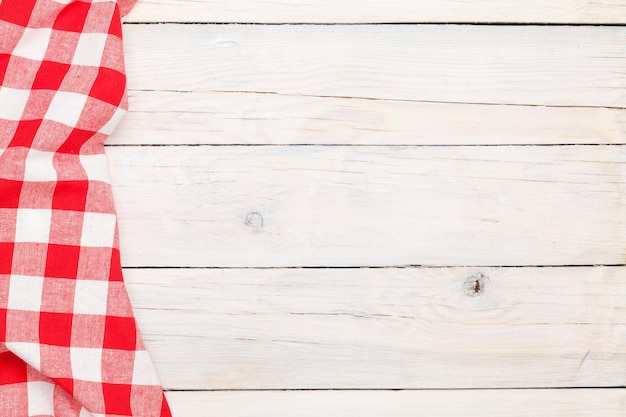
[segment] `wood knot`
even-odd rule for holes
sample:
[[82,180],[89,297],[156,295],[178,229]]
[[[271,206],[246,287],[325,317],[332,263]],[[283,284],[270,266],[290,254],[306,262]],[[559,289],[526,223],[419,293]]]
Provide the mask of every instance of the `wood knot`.
[[478,296],[483,293],[485,289],[489,282],[489,278],[485,274],[481,273],[477,273],[472,275],[467,278],[464,283],[464,287],[465,293],[469,296],[474,297]]
[[248,213],[245,219],[245,224],[249,227],[256,232],[259,232],[263,230],[263,218],[261,214],[257,212],[250,212],[252,213]]

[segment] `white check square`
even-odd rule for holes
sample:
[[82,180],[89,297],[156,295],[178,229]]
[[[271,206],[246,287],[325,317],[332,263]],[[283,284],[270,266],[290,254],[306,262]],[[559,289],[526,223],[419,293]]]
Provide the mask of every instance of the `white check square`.
[[96,213],[86,212],[84,215],[81,242],[81,246],[88,247],[112,247],[114,242],[116,219],[115,215],[104,213]]
[[103,414],[93,413],[91,413],[84,408],[82,408],[80,412],[80,413],[79,417],[107,417]]
[[44,243],[49,243],[50,228],[51,226],[52,211],[45,209],[18,209],[17,214],[16,225],[15,242]]
[[8,120],[17,121],[21,120],[23,114],[31,92],[27,90],[14,89],[0,86],[0,119],[4,119]]
[[57,180],[57,172],[53,164],[54,152],[44,152],[32,149],[30,149],[26,158],[25,167],[24,180],[37,182],[38,181],[44,182]]
[[73,60],[71,65],[93,66],[95,67],[100,66],[108,35],[103,33],[82,33],[76,48]]
[[69,92],[58,91],[52,100],[44,117],[47,120],[55,121],[72,127],[76,125],[84,109],[87,100],[87,96],[81,94]]
[[20,57],[37,61],[42,61],[45,55],[49,45],[52,32],[52,28],[25,28],[23,34],[15,48],[13,49],[12,54]]
[[70,359],[73,377],[79,380],[93,382],[102,382],[102,349],[82,348],[70,347]]
[[150,357],[147,351],[144,350],[135,352],[134,366],[132,384],[135,385],[159,385],[159,379]]
[[108,281],[84,280],[76,280],[75,286],[74,305],[74,314],[79,314],[100,315],[105,316],[107,311],[108,289]]
[[44,278],[33,276],[11,275],[9,284],[8,307],[11,310],[33,311],[38,312],[41,308],[41,303]]
[[29,416],[46,416],[55,414],[53,397],[55,385],[47,382],[30,382],[27,384],[28,398],[28,412]]

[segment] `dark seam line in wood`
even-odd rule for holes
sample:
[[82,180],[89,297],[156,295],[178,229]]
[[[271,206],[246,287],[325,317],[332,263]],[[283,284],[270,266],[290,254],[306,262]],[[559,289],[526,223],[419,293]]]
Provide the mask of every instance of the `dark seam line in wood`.
[[415,103],[434,104],[464,105],[479,106],[501,106],[524,107],[568,108],[583,108],[621,110],[626,110],[625,106],[600,106],[566,105],[535,104],[521,103],[502,103],[480,102],[447,101],[431,100],[419,100],[405,99],[383,98],[355,96],[318,95],[310,94],[297,94],[268,91],[225,90],[174,90],[164,89],[160,90],[150,89],[129,89],[128,92],[170,93],[191,94],[189,93],[204,94],[212,94],[216,93],[233,94],[248,94],[275,95],[289,97],[323,98],[336,99],[348,99],[378,101]]
[[297,392],[302,391],[322,392],[327,391],[495,391],[518,390],[585,390],[624,389],[626,386],[621,386],[578,386],[566,387],[524,387],[502,388],[476,388],[472,387],[450,388],[287,388],[265,389],[165,389],[166,392],[289,392],[293,391]]
[[583,268],[606,267],[625,267],[626,264],[555,264],[551,265],[398,265],[376,266],[274,266],[270,267],[264,266],[243,266],[239,267],[227,266],[223,267],[213,266],[123,266],[123,269],[133,270],[146,269],[165,269],[181,270],[185,269],[194,270],[233,269],[231,270],[250,269],[350,269],[409,269],[413,268],[428,269],[470,268],[571,268]]
[[124,22],[124,25],[160,25],[164,24],[175,25],[244,25],[267,26],[284,26],[288,25],[305,26],[355,26],[378,25],[408,25],[433,26],[446,25],[469,26],[553,26],[557,27],[562,26],[589,27],[626,27],[626,23],[573,23],[551,22],[542,23],[536,22],[466,22],[460,21],[438,22],[371,22],[367,23],[361,22],[334,23],[326,22],[321,23],[305,22],[212,22],[187,22],[165,21],[133,21],[129,22]]
[[105,144],[105,147],[203,147],[301,147],[391,147],[471,147],[556,147],[566,147],[583,146],[587,147],[610,146],[624,146],[626,143],[565,143],[543,144],[447,144],[353,144],[347,144],[343,143],[331,144],[326,143],[322,144],[309,143],[279,144],[240,144],[236,143],[220,144],[203,144],[193,143],[187,144],[173,143],[171,144]]

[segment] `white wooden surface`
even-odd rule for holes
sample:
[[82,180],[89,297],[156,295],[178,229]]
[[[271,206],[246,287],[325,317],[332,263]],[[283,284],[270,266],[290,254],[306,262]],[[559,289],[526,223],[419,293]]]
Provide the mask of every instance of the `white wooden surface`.
[[125,208],[120,213],[125,266],[263,267],[294,266],[326,267],[427,265],[448,266],[481,265],[583,265],[624,263],[626,204],[623,179],[626,175],[625,150],[622,146],[478,147],[297,146],[157,147],[113,147],[107,151],[112,165],[117,203]]
[[127,63],[131,90],[198,92],[242,92],[305,96],[439,102],[625,108],[626,26],[505,26],[442,25],[171,25],[128,25],[127,30]]
[[356,0],[281,0],[277,1],[257,0],[159,0],[141,1],[129,18],[131,22],[236,22],[259,23],[334,23],[457,22],[472,23],[476,22],[547,23],[626,23],[626,3],[622,0],[483,0],[390,0],[385,2]]
[[626,398],[625,390],[588,389],[571,391],[565,390],[474,390],[452,391],[353,391],[248,392],[169,393],[168,397],[172,403],[173,411],[176,416],[201,417],[216,415],[235,417],[343,417],[348,416],[371,417],[389,416],[400,417],[428,416],[435,417],[526,417],[530,416],[553,417],[613,417],[623,415]]
[[[529,387],[593,387],[625,385],[626,379],[626,310],[623,301],[626,296],[626,267],[589,268],[464,268],[236,269],[134,269],[127,272],[128,287],[144,332],[167,389],[369,389],[508,388]],[[481,290],[467,286],[479,278]]]
[[130,111],[107,146],[120,221],[120,238],[128,288],[142,330],[176,416],[443,416],[616,416],[626,414],[626,371],[626,244],[624,189],[626,153],[626,27],[626,1],[473,0],[358,2],[351,0],[140,1],[125,25]]
[[385,99],[379,100],[332,97],[317,97],[298,95],[233,92],[188,92],[133,90],[129,92],[131,109],[107,143],[114,145],[145,144],[263,144],[286,145],[294,144],[403,145],[434,145],[565,144],[612,144],[623,143],[626,136],[626,110],[621,108],[587,107],[565,107],[439,103]]

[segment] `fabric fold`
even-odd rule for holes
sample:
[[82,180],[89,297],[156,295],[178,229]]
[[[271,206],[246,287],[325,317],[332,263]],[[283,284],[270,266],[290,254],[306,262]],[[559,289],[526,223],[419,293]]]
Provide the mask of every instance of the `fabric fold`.
[[129,11],[135,1],[84,0],[1,0],[0,5],[0,416],[8,417],[171,417],[170,412],[152,361],[144,346],[123,281],[116,216],[103,144],[127,110],[126,80],[123,55],[121,14]]

